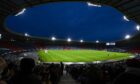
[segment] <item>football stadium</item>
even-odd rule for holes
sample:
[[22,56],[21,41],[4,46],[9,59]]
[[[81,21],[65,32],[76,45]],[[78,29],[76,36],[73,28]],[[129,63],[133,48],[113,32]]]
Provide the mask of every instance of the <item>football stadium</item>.
[[86,1],[78,0],[0,0],[0,84],[140,84],[140,24],[140,0],[90,0]]

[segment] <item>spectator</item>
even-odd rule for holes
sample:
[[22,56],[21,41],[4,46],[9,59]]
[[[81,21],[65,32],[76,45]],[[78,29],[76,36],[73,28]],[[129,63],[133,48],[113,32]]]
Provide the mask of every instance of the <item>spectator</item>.
[[116,79],[114,82],[114,84],[140,84],[140,60],[136,59],[130,59],[132,60],[128,60],[127,63],[126,61],[127,67],[124,73],[120,74]]
[[7,84],[5,80],[3,79],[2,74],[5,69],[7,66],[7,65],[6,61],[2,58],[0,56],[0,84]]
[[50,67],[50,78],[51,84],[58,84],[60,78],[61,70],[60,72],[60,67],[56,65],[52,64]]
[[33,69],[35,65],[35,63],[33,59],[29,58],[23,58],[20,63],[20,69],[19,73],[12,77],[12,78],[9,83],[12,84],[42,84],[40,79],[39,79],[37,75],[33,74]]
[[64,67],[64,66],[63,62],[60,62],[61,71],[61,75],[63,75]]

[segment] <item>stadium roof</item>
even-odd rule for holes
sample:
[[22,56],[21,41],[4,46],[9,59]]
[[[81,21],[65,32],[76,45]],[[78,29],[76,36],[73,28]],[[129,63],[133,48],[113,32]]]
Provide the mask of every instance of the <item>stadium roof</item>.
[[[98,40],[102,42],[113,42],[124,39],[125,34],[129,34],[132,36],[138,33],[138,31],[136,28],[137,24],[133,21],[128,20],[123,14],[112,7],[108,6],[103,6],[99,5],[97,6],[94,4],[87,2],[57,2],[55,3],[50,3],[24,9],[20,12],[14,15],[10,16],[6,19],[6,24],[9,30],[13,32],[17,32],[23,35],[26,31],[31,36],[35,36],[47,38],[54,36],[58,39],[66,40],[67,37],[73,38],[71,39],[74,40],[80,41],[80,39],[84,39],[86,41],[94,42]],[[27,34],[24,36],[28,36]]]
[[[29,7],[33,7],[35,5],[51,2],[53,2],[60,1],[58,0],[1,0],[0,3],[0,25],[3,31],[3,28],[5,31],[4,24],[5,19],[8,15],[12,14],[14,15],[18,13],[24,8]],[[140,24],[140,1],[138,0],[91,0],[90,3],[98,4],[105,5],[103,4],[111,6],[117,9],[123,13],[125,15],[126,15],[129,20],[133,20],[134,21],[138,24]],[[10,33],[10,37],[11,36],[11,32],[9,33],[10,32],[6,30],[5,32],[9,32],[7,33],[3,33],[7,35],[9,35]],[[140,38],[140,35],[138,34],[136,36],[137,38],[136,39]],[[67,0],[59,0],[61,1],[65,1]],[[72,1],[72,0],[68,0],[71,1]],[[79,1],[81,0],[77,0]],[[76,0],[73,0],[74,1]]]

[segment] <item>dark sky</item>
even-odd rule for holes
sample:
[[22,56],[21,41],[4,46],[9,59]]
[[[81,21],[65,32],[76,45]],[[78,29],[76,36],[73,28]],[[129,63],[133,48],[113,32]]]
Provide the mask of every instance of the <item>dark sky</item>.
[[50,38],[54,36],[59,39],[67,39],[68,37],[72,39],[73,40],[77,40],[78,42],[81,38],[85,41],[93,41],[100,40],[98,41],[108,42],[120,40],[124,39],[125,35],[127,34],[131,35],[135,35],[137,32],[136,27],[136,23],[133,21],[125,21],[123,18],[124,15],[120,12],[113,8],[108,6],[96,7],[92,6],[88,6],[86,2],[57,2],[53,3],[45,4],[29,8],[24,12],[24,14],[17,16],[9,16],[6,21],[8,28],[12,31],[24,34],[25,33],[27,33],[32,36],[36,36]]

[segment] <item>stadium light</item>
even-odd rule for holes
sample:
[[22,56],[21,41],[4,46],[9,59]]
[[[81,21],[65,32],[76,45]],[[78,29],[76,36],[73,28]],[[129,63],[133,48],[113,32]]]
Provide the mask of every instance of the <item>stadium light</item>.
[[0,34],[0,39],[2,39],[2,34]]
[[140,30],[140,25],[137,25],[136,28],[139,32]]
[[70,42],[71,42],[71,38],[68,38],[67,41]]
[[85,41],[81,40],[79,41],[82,43]]
[[107,42],[106,45],[107,46],[115,46],[117,44],[114,42],[109,42],[111,43]]
[[51,40],[54,41],[57,39],[54,37],[52,37]]
[[90,3],[92,2],[87,2],[87,4],[90,8],[91,6],[98,7],[103,7],[101,5]]
[[111,43],[106,43],[107,46],[111,45],[109,44]]
[[26,8],[23,8],[20,12],[15,15],[16,16],[22,15],[26,10]]
[[99,40],[96,40],[96,43],[99,43]]
[[130,35],[126,35],[125,38],[126,39],[130,39],[131,36]]
[[24,36],[28,37],[30,35],[27,33],[25,33]]
[[131,21],[125,16],[123,16],[123,19],[126,21]]

